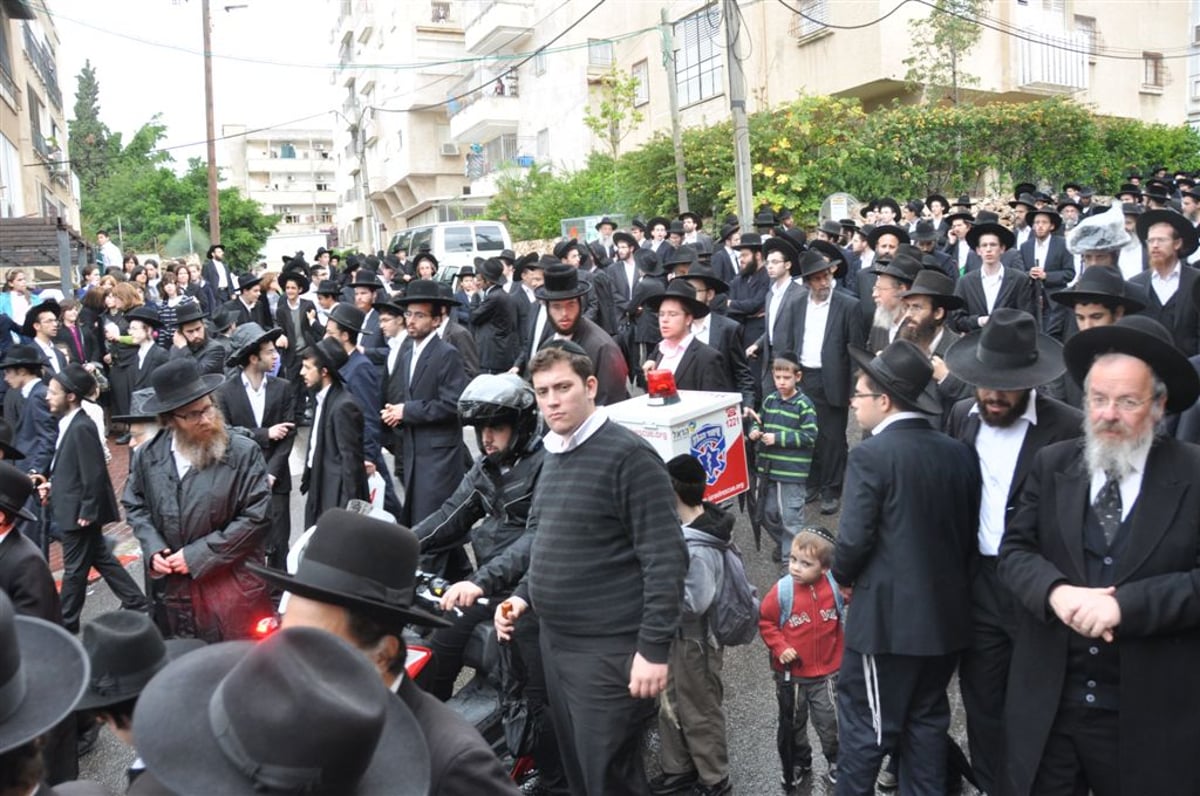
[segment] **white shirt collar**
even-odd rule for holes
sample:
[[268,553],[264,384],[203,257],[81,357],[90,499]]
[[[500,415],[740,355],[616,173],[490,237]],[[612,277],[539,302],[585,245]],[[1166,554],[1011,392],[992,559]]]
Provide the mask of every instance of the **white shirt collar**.
[[871,431],[872,436],[877,436],[893,424],[902,420],[915,419],[920,419],[928,421],[928,416],[918,412],[912,411],[901,411],[887,417],[874,427]]
[[1177,258],[1172,268],[1165,276],[1161,276],[1158,271],[1151,269],[1151,280],[1157,282],[1168,282],[1178,280],[1180,276],[1180,262]]
[[577,428],[570,434],[565,437],[553,431],[547,431],[543,440],[543,446],[547,453],[556,454],[566,453],[579,447],[601,428],[608,418],[602,408],[597,407],[589,417]]

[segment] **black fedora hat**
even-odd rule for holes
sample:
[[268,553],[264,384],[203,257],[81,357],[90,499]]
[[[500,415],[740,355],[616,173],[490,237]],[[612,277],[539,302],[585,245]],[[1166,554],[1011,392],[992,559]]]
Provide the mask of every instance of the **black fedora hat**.
[[1055,292],[1049,296],[1053,301],[1069,307],[1082,303],[1118,304],[1124,307],[1126,314],[1138,313],[1146,307],[1144,302],[1130,294],[1124,279],[1118,270],[1104,267],[1094,266],[1086,268],[1072,287]]
[[730,224],[724,224],[720,229],[717,242],[723,244],[735,233],[739,231],[739,225],[735,223]]
[[404,310],[403,306],[399,305],[390,297],[383,299],[377,297],[372,303],[372,307],[376,312],[385,313],[399,317],[403,316]]
[[324,295],[338,297],[341,295],[341,288],[336,280],[328,279],[319,282],[316,292],[318,296]]
[[232,300],[217,309],[212,315],[211,320],[212,327],[219,333],[225,331],[236,324],[241,314]]
[[0,450],[3,454],[3,460],[8,461],[19,460],[25,458],[25,454],[12,445],[13,435],[13,427],[5,420],[0,417]]
[[708,305],[696,299],[696,291],[694,287],[686,282],[686,278],[677,278],[670,281],[666,287],[664,292],[650,297],[643,302],[644,306],[657,314],[662,302],[667,299],[674,299],[684,304],[693,318],[699,319],[708,315],[710,311]]
[[1181,260],[1195,252],[1200,241],[1197,236],[1197,230],[1187,218],[1181,214],[1172,210],[1146,210],[1137,218],[1136,228],[1139,239],[1145,243],[1151,226],[1158,224],[1165,223],[1173,227],[1182,242],[1178,255]]
[[1143,196],[1143,192],[1139,186],[1131,183],[1127,183],[1121,185],[1115,193],[1115,197],[1119,198],[1125,195],[1130,195],[1139,199]]
[[1047,205],[1041,208],[1028,212],[1028,218],[1030,225],[1037,216],[1046,216],[1050,221],[1052,225],[1052,230],[1057,230],[1061,227],[1062,221],[1061,215],[1057,211],[1053,205]]
[[964,208],[968,210],[977,204],[971,200],[969,194],[960,194],[954,203],[949,206],[952,208]]
[[318,360],[320,366],[326,369],[335,381],[341,382],[340,369],[348,362],[349,355],[338,341],[331,337],[324,337],[317,344],[306,349],[306,355],[309,353]]
[[0,713],[4,718],[0,725],[0,754],[28,743],[52,728],[71,713],[86,688],[89,670],[87,657],[81,645],[62,628],[47,621],[27,616],[17,616],[12,601],[6,593],[0,592]]
[[[540,255],[536,252],[529,252],[516,260],[514,267],[514,273],[516,278],[520,278],[524,271],[530,269],[540,269],[544,268],[540,261]],[[634,247],[636,249],[636,242]]]
[[745,232],[741,234],[739,243],[734,248],[738,250],[745,249],[762,250],[763,242],[761,234],[757,232]]
[[1025,206],[1031,211],[1036,209],[1036,198],[1031,190],[1018,194],[1016,198],[1008,202],[1009,207],[1014,209],[1019,206]]
[[[358,333],[364,333],[363,325],[366,315],[356,307],[345,302],[339,302],[329,311],[328,320],[347,330]],[[409,289],[411,289],[413,283],[410,283]]]
[[212,259],[215,250],[220,249],[224,252],[224,248],[221,243],[217,242],[212,244],[208,247],[206,255],[206,259]]
[[698,254],[696,248],[689,244],[683,244],[673,250],[667,259],[664,264],[668,272],[674,271],[677,266],[683,265],[689,268],[698,263]]
[[163,325],[159,312],[154,308],[143,304],[124,314],[127,321],[137,320],[154,328],[161,328]]
[[382,281],[375,272],[364,268],[359,268],[354,275],[354,279],[347,285],[352,288],[362,287],[374,290],[378,290],[383,288]]
[[664,276],[666,272],[657,254],[649,248],[639,248],[634,250],[634,259],[636,267],[643,275],[652,276]]
[[886,234],[890,234],[896,237],[899,243],[910,243],[911,241],[907,230],[897,225],[885,224],[875,226],[867,236],[867,242],[871,249],[875,249],[880,238]]
[[891,197],[883,197],[878,200],[876,204],[876,210],[886,207],[892,209],[894,218],[900,218],[900,207],[897,201]]
[[647,222],[639,217],[634,217],[630,223],[630,229],[638,229],[642,231],[643,235],[648,235],[648,229]]
[[544,284],[535,290],[535,294],[538,299],[545,301],[563,300],[580,297],[589,292],[592,287],[590,283],[579,279],[578,268],[562,263],[554,263],[546,265]]
[[1050,382],[1063,373],[1064,368],[1061,343],[1037,332],[1037,322],[1029,313],[1011,308],[997,308],[982,329],[966,335],[953,343],[946,353],[945,361],[950,372],[968,384],[988,389],[1003,390],[1019,390],[1030,389]]
[[22,367],[40,373],[44,364],[40,350],[37,346],[30,344],[21,344],[10,347],[0,362],[0,370],[16,367]]
[[691,218],[695,224],[695,228],[698,230],[702,228],[703,221],[701,215],[689,210],[683,212],[678,215],[678,220],[681,222],[686,219]]
[[568,256],[573,249],[579,251],[581,258],[586,252],[586,247],[580,245],[578,239],[574,238],[562,240],[555,244],[552,250],[554,257],[562,260]]
[[176,313],[176,327],[178,328],[188,323],[206,319],[208,315],[204,310],[199,301],[192,301],[178,305]]
[[303,293],[308,291],[311,285],[311,277],[299,268],[285,267],[278,279],[280,285],[283,286],[289,281],[295,282],[298,286],[299,292]]
[[32,521],[37,521],[37,517],[24,506],[35,488],[28,474],[20,470],[6,461],[0,461],[0,506],[6,513],[19,515],[25,519]]
[[426,279],[417,279],[410,282],[403,297],[396,297],[392,299],[392,303],[400,307],[406,307],[412,303],[428,303],[440,306],[454,306],[460,303],[451,296],[448,300],[439,290],[439,284],[436,280]]
[[718,277],[708,262],[701,262],[692,266],[686,275],[681,278],[692,280],[697,280],[703,282],[707,288],[713,290],[718,293],[727,293],[729,289],[728,283]]
[[55,299],[47,299],[29,308],[21,328],[21,333],[26,337],[32,338],[36,335],[32,325],[39,320],[40,315],[46,312],[50,312],[54,315],[55,319],[61,318],[61,307]]
[[891,260],[878,263],[874,270],[878,275],[892,277],[906,286],[912,284],[923,268],[921,260],[906,253],[898,252]]
[[912,241],[936,241],[938,237],[938,231],[931,219],[920,219],[916,223],[910,235]]
[[607,225],[611,227],[615,230],[618,226],[616,222],[607,216],[603,216],[594,226],[595,230],[599,231],[602,226]]
[[235,292],[240,293],[252,287],[261,283],[262,279],[262,275],[246,274],[240,274],[237,279],[238,283]]
[[838,264],[829,260],[818,250],[814,248],[804,252],[799,261],[793,270],[793,276],[798,276],[803,279],[832,269],[836,275]]
[[964,209],[945,215],[944,220],[948,223],[952,223],[956,220],[962,219],[968,224],[973,224],[975,220],[974,214],[968,209]]
[[836,239],[841,236],[843,229],[842,225],[836,220],[831,218],[823,220],[817,229],[819,231]]
[[130,395],[130,404],[128,413],[123,415],[114,414],[110,417],[112,422],[123,423],[140,423],[157,421],[157,413],[149,412],[145,409],[147,403],[154,395],[154,389],[148,387],[132,391]]
[[[419,564],[419,544],[413,532],[404,526],[334,507],[320,516],[296,572],[291,574],[251,562],[248,567],[269,583],[301,597],[337,605],[368,616],[391,630],[410,623],[433,627],[446,627],[449,622],[415,605],[415,574]],[[345,543],[352,537],[354,544]]]
[[1037,189],[1036,183],[1028,182],[1020,182],[1014,185],[1013,193],[1014,199],[1019,199],[1024,194],[1032,195]]
[[52,376],[52,380],[57,381],[67,393],[75,394],[81,399],[88,397],[96,390],[98,380],[83,366],[76,363],[71,363]]
[[487,258],[477,267],[477,275],[481,276],[489,282],[495,284],[503,283],[505,266],[503,262],[498,258]]
[[231,338],[232,348],[225,365],[232,367],[240,367],[248,363],[249,356],[258,353],[261,345],[265,342],[275,342],[283,333],[282,328],[276,327],[265,331],[257,322],[249,322],[238,326]]
[[677,234],[681,236],[685,233],[684,232],[682,221],[678,219],[675,219],[670,222],[668,233],[671,234]]
[[1130,315],[1109,326],[1095,327],[1082,331],[1070,338],[1064,348],[1063,354],[1068,371],[1077,384],[1082,385],[1095,358],[1108,353],[1122,353],[1143,360],[1167,387],[1166,412],[1172,413],[1180,412],[1192,406],[1200,394],[1200,377],[1185,355],[1177,348],[1170,332],[1160,323],[1143,315]]
[[948,199],[943,195],[936,193],[932,193],[926,197],[925,202],[926,206],[932,207],[933,202],[937,201],[941,203],[944,211],[949,209],[951,205]]
[[160,414],[171,411],[191,403],[216,390],[225,381],[221,374],[201,374],[195,360],[189,356],[170,360],[155,368],[151,376],[151,384],[155,394],[146,404],[143,410],[149,413]]
[[777,216],[773,210],[768,207],[759,209],[754,216],[753,223],[755,227],[760,229],[765,228],[773,228],[777,222]]
[[413,796],[426,793],[430,784],[429,754],[420,725],[402,700],[393,697],[366,656],[335,635],[312,627],[282,629],[260,643],[226,642],[197,650],[170,663],[143,689],[133,721],[134,740],[150,774],[172,793],[240,794],[299,793],[356,796]]
[[1011,249],[1015,245],[1016,239],[1014,233],[1008,228],[999,223],[998,215],[989,211],[980,211],[970,231],[968,231],[965,237],[970,248],[975,250],[978,246],[979,238],[985,234],[992,234],[997,236],[1006,249]]
[[851,358],[885,392],[903,408],[915,410],[927,414],[937,414],[943,410],[939,402],[934,396],[926,394],[925,389],[932,377],[933,371],[928,355],[908,340],[895,340],[876,356],[853,345],[847,347]]
[[439,268],[439,262],[435,255],[427,248],[421,248],[414,256],[410,264],[415,274],[421,261],[426,260],[432,263],[435,271]]
[[778,252],[789,262],[789,268],[793,276],[799,275],[800,261],[800,254],[796,247],[787,239],[781,236],[773,236],[763,241],[761,249],[764,263],[771,253]]
[[897,295],[901,299],[913,296],[927,296],[934,300],[936,306],[941,306],[949,310],[960,309],[965,306],[965,301],[954,293],[955,284],[953,279],[938,270],[930,268],[922,268],[916,275],[910,286]]
[[656,226],[661,225],[667,230],[669,230],[671,224],[671,220],[664,216],[656,216],[649,219],[646,223],[648,230],[652,233]]
[[844,274],[847,264],[846,256],[844,250],[832,242],[821,240],[813,240],[809,245],[810,251],[814,251],[822,255],[829,261],[834,264],[835,269],[834,273],[836,278],[841,278]]
[[632,234],[624,231],[618,231],[613,234],[613,240],[614,246],[622,242],[628,245],[631,250],[638,248],[639,244]]
[[514,265],[517,258],[517,256],[513,250],[509,249],[503,249],[496,257],[508,265]]
[[91,710],[111,706],[138,696],[154,675],[176,657],[204,646],[204,642],[197,639],[173,639],[165,642],[161,633],[148,615],[136,611],[116,610],[100,616],[83,626],[81,640],[91,665],[88,687],[76,710]]

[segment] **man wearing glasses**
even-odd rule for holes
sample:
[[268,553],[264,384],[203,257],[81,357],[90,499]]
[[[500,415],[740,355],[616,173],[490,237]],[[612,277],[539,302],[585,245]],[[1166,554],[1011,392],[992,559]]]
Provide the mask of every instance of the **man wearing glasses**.
[[973,225],[966,237],[968,245],[977,252],[982,262],[978,269],[968,271],[956,283],[955,294],[965,301],[966,307],[957,311],[951,319],[954,330],[964,334],[978,330],[986,324],[991,313],[998,307],[1011,307],[1039,316],[1034,307],[1033,287],[1029,276],[1019,269],[1005,266],[1002,261],[1005,252],[1015,244],[1015,237],[1012,231],[995,221],[981,221]]
[[219,374],[202,375],[194,359],[173,359],[156,369],[152,377],[153,396],[145,403],[145,414],[157,414],[163,429],[134,456],[122,501],[126,517],[141,545],[149,576],[156,584],[151,590],[153,618],[166,637],[195,637],[210,642],[252,638],[256,623],[274,611],[266,584],[246,568],[246,562],[263,561],[269,524],[270,493],[265,460],[257,444],[249,437],[229,433],[212,394],[224,380]]

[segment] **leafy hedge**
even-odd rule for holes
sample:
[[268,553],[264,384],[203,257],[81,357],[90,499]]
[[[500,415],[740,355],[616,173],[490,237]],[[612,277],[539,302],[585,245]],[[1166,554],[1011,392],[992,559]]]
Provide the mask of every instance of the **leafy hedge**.
[[[902,200],[936,191],[949,196],[1000,190],[1020,180],[1042,181],[1055,188],[1070,179],[1094,186],[1100,193],[1115,190],[1129,168],[1163,163],[1174,169],[1200,169],[1200,134],[1186,125],[1170,126],[1096,115],[1084,106],[1062,97],[1029,103],[996,103],[968,106],[894,105],[866,113],[857,100],[810,96],[749,117],[754,202],[789,207],[801,218],[814,219],[826,194],[845,190],[861,198],[888,195]],[[515,239],[555,237],[560,218],[603,213],[638,215],[674,214],[677,205],[672,144],[668,134],[660,133],[643,146],[616,159],[594,153],[584,170],[558,175],[543,167],[501,176],[487,216],[506,220]],[[709,217],[736,210],[731,122],[683,131],[683,144],[690,208]]]

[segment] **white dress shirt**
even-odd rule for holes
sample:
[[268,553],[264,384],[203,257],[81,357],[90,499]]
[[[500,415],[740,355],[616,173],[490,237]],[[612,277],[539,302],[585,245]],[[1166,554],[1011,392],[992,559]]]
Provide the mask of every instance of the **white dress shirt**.
[[1144,259],[1142,245],[1135,239],[1120,250],[1118,258],[1118,266],[1123,277],[1127,280],[1144,271]]
[[885,430],[891,425],[902,420],[915,419],[921,419],[928,422],[928,416],[918,412],[912,411],[901,411],[887,417],[878,423],[871,431],[872,436],[877,436]]
[[543,439],[543,446],[546,452],[552,454],[559,454],[568,452],[578,447],[598,431],[607,419],[602,407],[597,407],[593,413],[578,427],[569,435],[563,436],[553,431],[547,431]]
[[434,336],[432,334],[426,336],[423,340],[414,342],[411,359],[409,366],[408,379],[411,384],[417,363],[422,353]]
[[[1122,504],[1121,519],[1123,523],[1128,517],[1140,493],[1147,460],[1152,444],[1152,440],[1134,453],[1133,470],[1119,481],[1119,488]],[[1101,472],[1091,474],[1090,489],[1090,504],[1094,504],[1100,492],[1107,480],[1107,475]]]
[[[990,426],[981,420],[975,441],[975,446],[981,466],[982,494],[978,535],[979,551],[983,556],[996,556],[1005,529],[1006,509],[1019,454],[1029,428],[1037,424],[1036,403],[1036,391],[1031,391],[1028,406],[1023,414],[1007,427],[1001,428]],[[968,412],[972,415],[980,415],[977,402]]]
[[774,339],[774,330],[783,296],[791,283],[790,278],[779,283],[772,282],[769,289],[770,292],[766,316],[767,322],[768,341],[773,345]]
[[1152,269],[1150,278],[1151,286],[1157,295],[1160,303],[1165,306],[1179,289],[1181,264],[1176,260],[1170,272],[1165,276],[1161,276],[1158,271]]
[[315,396],[315,406],[314,413],[309,440],[309,446],[306,458],[306,467],[310,468],[312,467],[317,439],[317,431],[320,427],[320,422],[322,418],[323,409],[323,405],[328,394],[330,387],[326,386],[321,389]]
[[987,313],[989,315],[993,312],[1000,290],[1004,274],[1004,266],[997,266],[997,272],[993,275],[989,275],[985,268],[980,271],[983,290],[984,290]]
[[262,428],[265,408],[266,377],[263,378],[258,389],[254,388],[252,383],[243,371],[241,378],[241,382],[246,392],[255,422],[257,428]]
[[[59,373],[62,369],[57,354],[59,353],[52,343],[44,343],[39,339],[35,337],[34,342],[38,347],[45,354],[49,361],[49,365],[55,373]],[[139,359],[139,366],[142,364]]]
[[711,313],[703,318],[693,321],[691,325],[691,336],[705,344],[710,344]]
[[822,349],[831,303],[831,298],[820,304],[812,300],[810,292],[804,326],[804,335],[799,353],[801,368],[818,369],[822,368]]

